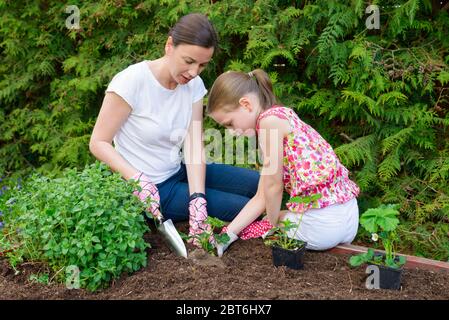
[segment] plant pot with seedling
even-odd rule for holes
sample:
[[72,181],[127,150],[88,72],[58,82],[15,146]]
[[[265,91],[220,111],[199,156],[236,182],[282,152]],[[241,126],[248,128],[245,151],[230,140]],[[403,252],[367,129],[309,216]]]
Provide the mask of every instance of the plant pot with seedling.
[[[306,250],[307,242],[296,239],[297,234],[302,220],[303,214],[301,214],[298,223],[293,223],[288,219],[281,221],[277,227],[273,228],[270,232],[271,235],[267,236],[264,241],[266,245],[272,246],[273,266],[285,266],[292,269],[298,270],[304,268],[304,257]],[[315,195],[302,197],[298,196],[290,198],[290,202],[293,203],[308,204],[312,202],[317,204],[317,200],[321,198],[321,194],[317,194]]]
[[293,238],[288,237],[288,231],[293,229],[297,230],[299,225],[294,223],[287,219],[281,222],[279,226],[272,229],[272,234],[266,237],[264,241],[266,245],[271,246],[272,252],[273,265],[276,267],[283,266],[296,270],[303,269],[304,265],[304,256],[307,243]]
[[371,239],[376,242],[379,241],[386,252],[376,252],[371,248],[365,253],[359,254],[351,257],[349,261],[351,266],[356,267],[366,263],[373,272],[374,278],[374,288],[399,290],[401,286],[403,267],[406,261],[405,257],[396,254],[394,245],[398,238],[395,231],[399,223],[397,205],[381,205],[380,207],[368,209],[360,218],[360,223],[365,230],[371,233]]

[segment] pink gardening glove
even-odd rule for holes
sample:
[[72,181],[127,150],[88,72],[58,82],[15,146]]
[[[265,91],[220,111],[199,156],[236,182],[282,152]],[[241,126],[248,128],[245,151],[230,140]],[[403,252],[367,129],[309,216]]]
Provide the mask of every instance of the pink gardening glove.
[[158,190],[155,184],[150,181],[150,178],[143,173],[138,171],[131,179],[137,181],[142,189],[141,191],[136,190],[132,193],[136,196],[143,202],[148,205],[147,210],[152,216],[152,217],[161,221],[163,217],[160,211],[160,198]]
[[273,226],[268,220],[264,219],[265,220],[256,221],[252,223],[245,228],[240,232],[238,236],[243,240],[247,240],[252,238],[256,238],[263,237],[268,234],[271,229],[273,228]]
[[[193,236],[206,232],[212,234],[212,230],[210,225],[204,222],[208,218],[207,207],[207,202],[204,194],[199,193],[195,193],[190,197],[189,208],[189,234],[192,238],[189,239],[188,242],[193,244],[201,249],[200,241]],[[209,242],[213,243],[215,242],[213,236],[209,237]]]

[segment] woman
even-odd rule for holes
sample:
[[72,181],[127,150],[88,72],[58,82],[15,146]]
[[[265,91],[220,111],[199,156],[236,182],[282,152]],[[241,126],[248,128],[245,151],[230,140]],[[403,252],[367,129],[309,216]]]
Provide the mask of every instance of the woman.
[[[90,150],[96,158],[110,166],[112,170],[119,172],[127,180],[132,179],[138,181],[143,190],[134,192],[140,199],[148,204],[148,211],[155,218],[162,219],[162,215],[175,221],[185,220],[189,217],[189,233],[195,245],[200,245],[195,236],[211,228],[204,221],[210,212],[212,216],[228,221],[233,219],[256,193],[259,175],[256,171],[219,164],[206,165],[204,161],[204,146],[202,137],[203,105],[203,98],[207,91],[199,75],[210,61],[217,46],[217,35],[212,25],[203,14],[190,14],[181,18],[170,32],[165,45],[165,56],[152,61],[143,61],[132,65],[115,75],[108,87],[90,141]],[[185,164],[181,163],[181,148],[183,149]]]

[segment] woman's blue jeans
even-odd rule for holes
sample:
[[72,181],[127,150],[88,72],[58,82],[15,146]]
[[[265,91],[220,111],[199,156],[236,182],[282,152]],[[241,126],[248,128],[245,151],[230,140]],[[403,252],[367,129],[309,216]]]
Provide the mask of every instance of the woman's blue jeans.
[[[229,165],[213,163],[206,165],[206,194],[208,215],[218,218],[224,221],[231,221],[241,210],[252,197],[256,194],[259,180],[259,173],[254,170],[236,167]],[[170,178],[157,185],[159,191],[161,202],[161,212],[165,219],[171,219],[175,222],[189,219],[189,213],[188,209],[189,199],[189,192],[186,168],[182,163],[180,170]]]

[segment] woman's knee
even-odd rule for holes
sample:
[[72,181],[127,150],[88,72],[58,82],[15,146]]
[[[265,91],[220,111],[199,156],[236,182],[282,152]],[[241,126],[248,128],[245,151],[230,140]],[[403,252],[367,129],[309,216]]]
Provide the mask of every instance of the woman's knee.
[[208,190],[206,192],[208,200],[208,214],[221,220],[226,221],[230,221],[234,219],[237,214],[241,211],[250,200],[250,198],[241,195],[215,190],[206,189]]
[[251,198],[256,194],[258,186],[260,174],[254,170],[223,164],[210,164],[207,166],[206,179],[206,186],[210,188]]

